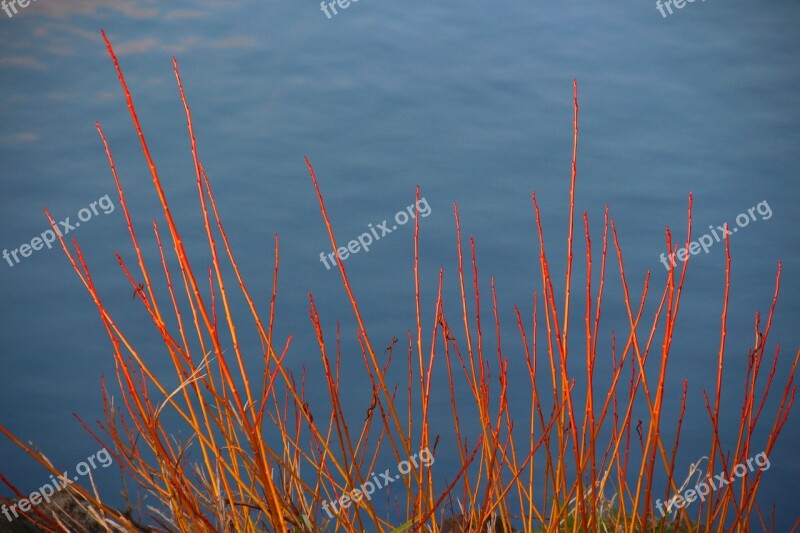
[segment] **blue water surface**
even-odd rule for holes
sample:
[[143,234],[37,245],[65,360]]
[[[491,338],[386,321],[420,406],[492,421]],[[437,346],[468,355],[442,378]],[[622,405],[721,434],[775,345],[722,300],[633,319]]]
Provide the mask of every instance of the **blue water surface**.
[[[45,206],[58,221],[69,217],[97,288],[126,334],[171,387],[177,385],[164,345],[118,266],[115,251],[134,269],[136,259],[95,121],[102,123],[152,272],[162,274],[150,221],[155,218],[166,240],[166,227],[116,74],[99,32],[105,29],[119,56],[168,199],[207,298],[209,256],[200,213],[186,122],[170,61],[176,56],[196,129],[197,143],[242,273],[262,313],[269,311],[276,232],[282,253],[275,338],[294,337],[287,363],[298,375],[306,364],[309,402],[323,413],[327,395],[308,307],[311,292],[330,348],[340,320],[346,406],[359,421],[371,401],[353,316],[339,273],[320,259],[332,250],[303,157],[313,163],[340,246],[386,221],[398,227],[344,261],[376,351],[399,339],[389,377],[405,395],[407,331],[416,332],[413,267],[413,224],[392,222],[395,214],[413,203],[416,185],[431,211],[421,221],[420,242],[423,330],[428,347],[433,326],[439,268],[444,268],[447,319],[463,342],[453,203],[458,205],[466,252],[474,235],[481,278],[481,318],[496,391],[496,345],[489,278],[494,276],[505,357],[509,358],[512,410],[525,427],[530,388],[513,306],[518,305],[530,329],[533,290],[542,293],[532,192],[537,194],[558,304],[562,310],[573,132],[573,79],[577,80],[580,111],[571,325],[577,399],[582,397],[585,259],[582,212],[590,216],[596,291],[605,205],[614,219],[635,306],[649,270],[649,302],[638,334],[644,343],[668,273],[661,262],[667,225],[678,243],[686,239],[687,203],[692,192],[695,239],[747,212],[730,240],[732,267],[721,431],[727,444],[734,445],[755,311],[766,317],[773,296],[778,262],[782,261],[781,293],[768,342],[769,358],[780,344],[781,356],[752,454],[761,452],[798,343],[800,312],[798,233],[800,110],[800,5],[790,1],[697,0],[663,17],[653,2],[395,2],[360,0],[328,18],[316,2],[110,1],[61,2],[40,0],[11,18],[0,12],[0,247],[18,253],[0,261],[2,375],[0,423],[43,450],[56,464],[68,469],[99,448],[74,418],[103,419],[100,376],[115,390],[113,351],[94,304],[60,249],[18,250],[48,229]],[[725,275],[725,245],[716,242],[691,258],[667,372],[665,425],[674,430],[684,378],[689,381],[688,405],[676,470],[681,473],[708,451],[709,427],[702,391],[715,389]],[[759,502],[767,514],[775,504],[776,531],[787,531],[798,518],[800,414],[793,412],[770,456],[772,468],[762,474]],[[614,244],[609,246],[597,379],[610,376],[612,329],[619,357],[629,332]],[[430,419],[442,436],[434,468],[441,480],[452,479],[459,466],[440,346]],[[30,492],[48,480],[44,471],[7,439],[0,440],[0,473]],[[262,352],[243,301],[235,298],[244,352],[256,369]],[[120,502],[118,472],[112,468],[95,472],[109,502]],[[473,417],[461,419],[472,444],[480,431]],[[115,209],[83,213],[107,194]],[[547,370],[544,328],[539,337],[540,369]],[[660,332],[650,354],[657,360],[662,339]],[[158,281],[162,305],[168,302],[163,281]]]

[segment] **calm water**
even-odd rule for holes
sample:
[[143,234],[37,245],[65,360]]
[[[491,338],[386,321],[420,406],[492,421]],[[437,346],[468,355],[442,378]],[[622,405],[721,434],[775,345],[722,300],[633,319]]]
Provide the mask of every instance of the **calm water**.
[[[208,261],[199,222],[191,156],[169,56],[176,55],[194,116],[199,147],[242,269],[265,311],[271,285],[274,232],[282,238],[277,338],[295,335],[289,364],[310,366],[309,381],[319,377],[319,357],[308,316],[308,291],[312,292],[331,340],[341,319],[343,368],[357,382],[360,357],[353,318],[337,272],[319,261],[330,246],[302,157],[307,154],[314,164],[340,243],[345,243],[410,205],[417,184],[431,209],[422,226],[421,247],[424,318],[430,331],[439,266],[444,266],[450,322],[459,322],[453,202],[458,202],[463,232],[476,238],[487,324],[490,275],[495,275],[506,357],[524,369],[512,305],[530,317],[531,291],[541,289],[530,192],[539,197],[557,292],[562,290],[572,133],[572,79],[579,80],[580,130],[577,212],[589,211],[595,251],[599,251],[604,205],[609,205],[619,233],[631,290],[636,294],[651,269],[651,314],[666,274],[659,260],[666,226],[685,236],[687,194],[694,193],[694,226],[698,236],[765,201],[753,220],[731,238],[733,265],[724,430],[732,435],[755,310],[768,311],[778,259],[783,260],[782,291],[770,340],[789,359],[797,348],[800,313],[798,230],[800,112],[795,99],[800,88],[800,5],[788,2],[697,1],[663,19],[652,2],[592,3],[408,3],[362,0],[328,19],[315,2],[172,2],[83,2],[71,8],[53,0],[40,0],[11,19],[0,13],[0,247],[13,251],[47,229],[42,207],[75,224],[80,211],[109,193],[114,210],[104,204],[74,231],[104,297],[131,338],[169,375],[163,347],[120,272],[113,251],[134,263],[125,225],[94,121],[103,123],[143,239],[152,245],[151,218],[162,219],[116,77],[98,33],[103,27],[116,47],[170,201],[200,273]],[[110,344],[92,302],[60,251],[44,249],[1,263],[3,385],[0,389],[0,422],[43,449],[58,464],[70,467],[98,449],[71,415],[91,421],[102,417],[98,379],[114,375]],[[707,421],[701,391],[714,385],[724,273],[724,247],[716,244],[692,259],[672,353],[667,416],[673,421],[682,380],[689,379],[689,407],[678,465],[688,465],[706,452]],[[381,348],[413,327],[412,226],[408,223],[345,261],[374,343]],[[765,509],[776,503],[779,532],[797,520],[800,431],[795,411],[770,457],[773,468],[763,474],[760,501]],[[0,472],[31,491],[47,480],[42,471],[6,440],[0,440]],[[615,260],[609,262],[603,327],[622,338],[627,330]],[[583,238],[576,240],[574,306],[583,303]],[[349,406],[358,414],[369,404],[370,390],[353,386]],[[439,428],[452,424],[445,396],[431,417]],[[441,452],[436,467],[449,479],[456,470],[453,457]],[[117,472],[98,472],[113,501]],[[606,373],[612,353],[606,337],[598,366]],[[250,331],[244,338],[257,362],[258,346]],[[784,360],[776,376],[782,389],[787,366]],[[439,369],[437,387],[446,388],[446,375]],[[311,398],[323,403],[326,392],[316,389]],[[762,422],[772,424],[773,400]],[[529,398],[517,398],[521,414]],[[393,379],[406,377],[400,364]],[[573,332],[584,326],[576,314]],[[495,346],[488,328],[486,346]]]

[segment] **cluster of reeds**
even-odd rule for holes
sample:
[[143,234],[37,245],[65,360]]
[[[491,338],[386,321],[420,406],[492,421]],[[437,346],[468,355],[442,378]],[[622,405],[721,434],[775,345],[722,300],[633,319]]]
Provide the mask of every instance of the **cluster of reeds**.
[[[671,269],[653,317],[643,316],[649,289],[649,274],[638,297],[630,294],[617,231],[606,208],[599,265],[595,265],[588,215],[583,214],[587,282],[579,312],[572,291],[578,116],[577,83],[574,87],[574,134],[564,295],[554,293],[536,195],[532,196],[538,240],[542,289],[533,294],[533,316],[526,320],[515,307],[523,357],[504,357],[494,279],[489,286],[496,346],[486,347],[475,243],[470,239],[466,267],[458,211],[454,205],[460,309],[451,321],[443,303],[444,270],[440,270],[434,322],[423,325],[420,293],[419,214],[415,221],[413,271],[416,301],[416,324],[408,332],[406,393],[387,377],[397,339],[379,354],[368,332],[343,263],[338,266],[358,327],[356,333],[373,397],[364,418],[345,417],[338,332],[324,332],[311,294],[308,303],[331,403],[328,411],[307,402],[305,375],[286,361],[291,340],[274,337],[280,244],[275,236],[272,294],[267,315],[261,314],[239,271],[196,145],[192,120],[176,61],[174,70],[188,124],[198,195],[212,261],[206,279],[199,278],[186,252],[116,56],[106,39],[165,218],[168,240],[162,241],[163,229],[152,223],[162,265],[146,265],[109,145],[98,123],[135,253],[135,269],[117,255],[121,269],[160,334],[180,386],[167,386],[170,378],[153,373],[153,356],[145,357],[116,324],[95,285],[77,242],[60,244],[95,303],[113,346],[119,390],[114,398],[103,383],[105,420],[99,432],[83,424],[113,455],[124,471],[149,497],[150,505],[137,518],[103,504],[97,493],[73,484],[69,489],[107,530],[210,531],[673,531],[749,530],[756,525],[771,527],[756,501],[761,473],[711,493],[706,501],[663,518],[654,513],[654,499],[666,499],[681,489],[683,467],[675,464],[688,388],[685,380],[677,431],[664,430],[665,380],[688,260],[679,273]],[[770,453],[788,417],[795,396],[794,375],[800,352],[794,358],[765,442],[754,442],[778,361],[778,349],[770,359],[765,352],[781,277],[779,265],[772,303],[764,325],[756,314],[755,333],[760,340],[751,350],[737,441],[732,445],[721,438],[721,401],[730,275],[730,254],[726,237],[726,282],[722,305],[716,388],[705,396],[710,423],[707,472],[725,471],[755,452]],[[363,484],[387,451],[400,462],[425,447],[435,453],[440,440],[455,441],[462,469],[448,473],[420,465],[401,479],[401,493],[391,514],[374,499],[361,499],[331,517],[320,506]],[[627,319],[624,335],[610,346],[598,347],[609,241],[616,257]],[[255,375],[244,360],[240,329],[251,321],[261,341],[262,371]],[[509,372],[529,374],[530,389],[513,391],[514,399],[526,398],[529,418],[513,420],[509,406]],[[449,395],[453,427],[432,429],[428,419],[434,394]],[[313,167],[306,161],[333,250],[339,249]],[[27,514],[46,531],[75,530],[35,508]],[[3,432],[55,475],[60,473],[46,458],[1,427]],[[239,290],[251,317],[234,317],[231,291]],[[610,365],[610,382],[596,380],[597,364]],[[585,324],[582,335],[569,331],[577,311]],[[157,295],[154,268],[163,274],[167,291]],[[435,361],[444,357],[446,375],[434,375]],[[645,406],[647,417],[634,419],[634,406]],[[470,394],[466,397],[455,396],[464,379]],[[647,360],[656,358],[658,372],[646,371]],[[691,239],[691,195],[686,243]],[[465,415],[478,424],[461,425]],[[167,427],[166,417],[181,425]],[[585,350],[575,349],[577,337]]]

